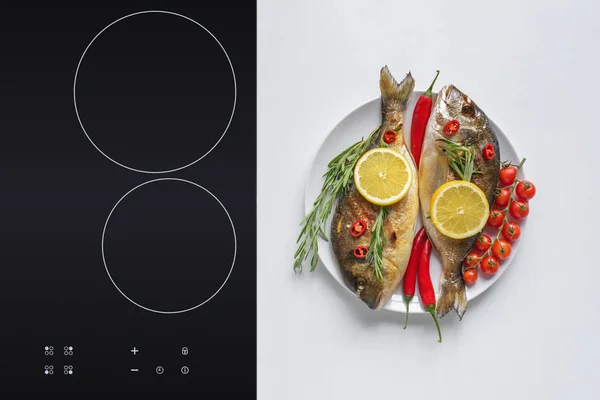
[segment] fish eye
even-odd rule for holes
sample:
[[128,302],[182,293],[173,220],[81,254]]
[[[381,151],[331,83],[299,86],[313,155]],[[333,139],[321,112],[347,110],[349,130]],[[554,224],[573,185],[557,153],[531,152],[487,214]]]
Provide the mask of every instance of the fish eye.
[[360,277],[359,276],[356,280],[356,284],[358,288],[359,287],[364,286],[366,282],[364,278]]
[[474,109],[472,105],[470,104],[464,104],[462,107],[461,112],[463,116],[468,117],[473,117],[474,115]]

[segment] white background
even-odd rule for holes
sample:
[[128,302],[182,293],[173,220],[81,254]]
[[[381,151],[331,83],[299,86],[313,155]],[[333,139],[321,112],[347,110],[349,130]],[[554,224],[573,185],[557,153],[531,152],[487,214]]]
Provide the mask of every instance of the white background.
[[[596,1],[409,1],[262,1],[258,11],[258,399],[364,399],[391,398],[496,399],[533,397],[543,399],[599,399],[600,361],[600,264],[596,251],[599,214],[596,204],[600,150],[600,112],[597,99],[600,87],[600,3]],[[431,317],[413,315],[408,329],[402,330],[404,314],[372,311],[338,284],[320,264],[315,272],[293,273],[292,264],[303,211],[305,183],[312,161],[323,139],[339,120],[364,102],[379,95],[378,73],[385,63],[397,77],[411,70],[418,90],[426,89],[437,68],[442,71],[435,89],[452,82],[471,96],[507,134],[519,153],[527,158],[527,175],[538,186],[517,258],[496,285],[471,303],[462,322],[450,313],[442,321],[444,341],[439,344]]]

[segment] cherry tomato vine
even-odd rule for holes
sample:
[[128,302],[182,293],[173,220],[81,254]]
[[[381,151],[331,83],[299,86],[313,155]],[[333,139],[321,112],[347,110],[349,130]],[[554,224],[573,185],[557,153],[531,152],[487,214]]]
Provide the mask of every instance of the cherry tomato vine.
[[477,279],[477,268],[479,267],[484,273],[493,274],[497,271],[499,263],[509,257],[511,252],[511,243],[520,236],[520,227],[514,222],[509,222],[509,215],[518,221],[526,218],[529,212],[529,205],[527,201],[534,197],[536,190],[535,186],[532,182],[518,179],[518,175],[526,159],[524,157],[519,164],[503,163],[500,173],[500,184],[505,186],[497,188],[495,205],[498,207],[491,210],[488,225],[497,229],[497,233],[493,239],[483,233],[477,238],[473,250],[484,251],[481,255],[472,250],[465,258],[462,269],[464,282],[472,286]]

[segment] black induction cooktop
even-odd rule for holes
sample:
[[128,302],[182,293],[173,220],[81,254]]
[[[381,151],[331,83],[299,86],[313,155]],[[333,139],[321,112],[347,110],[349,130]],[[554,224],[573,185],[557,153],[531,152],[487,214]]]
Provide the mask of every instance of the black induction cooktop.
[[223,396],[230,393],[255,398],[256,382],[256,9],[255,2],[187,8],[165,1],[161,7],[83,8],[3,8],[0,14],[0,130],[2,137],[0,163],[2,218],[0,225],[0,296],[2,307],[0,373],[1,392],[107,391],[120,392],[195,392]]

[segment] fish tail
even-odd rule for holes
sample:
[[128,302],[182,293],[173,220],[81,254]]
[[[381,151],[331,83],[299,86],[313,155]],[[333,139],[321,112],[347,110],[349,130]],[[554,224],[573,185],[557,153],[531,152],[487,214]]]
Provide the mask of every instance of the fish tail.
[[465,285],[463,280],[459,277],[457,279],[449,280],[446,279],[442,276],[440,287],[440,293],[437,300],[436,309],[437,317],[441,318],[447,314],[453,308],[456,312],[461,320],[467,308],[467,301]]
[[396,103],[407,104],[414,89],[415,82],[410,72],[410,70],[399,84],[392,75],[386,65],[380,70],[380,87],[382,102],[384,107],[392,103]]

